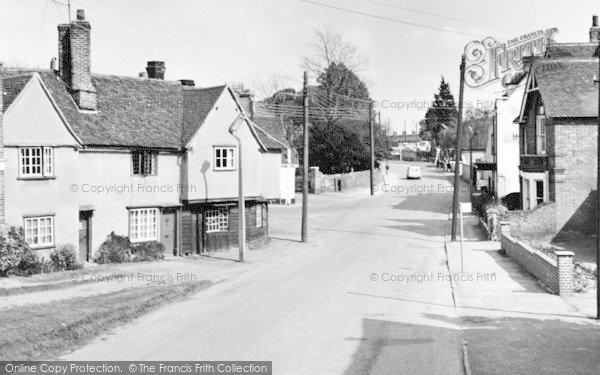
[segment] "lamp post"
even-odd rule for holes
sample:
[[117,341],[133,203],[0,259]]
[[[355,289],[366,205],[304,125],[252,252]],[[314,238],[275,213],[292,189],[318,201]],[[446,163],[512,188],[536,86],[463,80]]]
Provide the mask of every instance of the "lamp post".
[[243,188],[242,151],[242,143],[240,138],[235,134],[243,123],[248,120],[243,115],[239,115],[234,121],[229,128],[230,134],[238,141],[238,216],[238,235],[239,257],[239,262],[244,262],[245,249],[246,245],[245,209],[245,204]]

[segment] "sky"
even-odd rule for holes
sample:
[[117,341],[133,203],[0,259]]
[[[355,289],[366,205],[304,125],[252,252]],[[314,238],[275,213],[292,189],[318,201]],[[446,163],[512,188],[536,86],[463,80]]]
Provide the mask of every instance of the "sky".
[[[194,79],[197,86],[207,87],[228,83],[242,83],[251,90],[273,73],[287,77],[289,86],[299,90],[302,85],[302,70],[298,61],[310,53],[309,45],[314,39],[314,31],[328,26],[341,33],[346,41],[355,44],[360,52],[368,57],[368,63],[357,74],[367,82],[372,97],[378,105],[383,123],[389,122],[391,130],[401,133],[406,127],[409,133],[424,116],[443,75],[448,82],[457,101],[459,94],[459,67],[461,55],[469,42],[487,37],[508,40],[536,30],[556,27],[559,31],[554,37],[559,42],[588,42],[592,14],[600,14],[600,3],[596,0],[562,1],[553,0],[503,1],[463,0],[445,1],[419,0],[119,0],[71,0],[71,17],[75,18],[75,9],[83,9],[92,27],[92,71],[96,73],[135,76],[146,68],[146,60],[166,61],[166,80]],[[57,56],[57,24],[68,22],[67,0],[0,0],[0,62],[10,66],[48,68],[51,58]],[[465,107],[485,108],[490,106],[503,89],[497,81],[481,88],[465,88]]]

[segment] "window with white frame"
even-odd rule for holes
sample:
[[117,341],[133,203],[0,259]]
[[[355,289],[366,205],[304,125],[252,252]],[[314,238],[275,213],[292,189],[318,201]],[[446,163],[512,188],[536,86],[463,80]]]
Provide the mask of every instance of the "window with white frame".
[[214,165],[215,170],[235,170],[235,157],[234,159],[235,147],[214,147]]
[[544,115],[538,115],[536,118],[536,150],[537,154],[546,154],[546,119]]
[[255,212],[256,228],[262,228],[264,225],[264,208],[263,204],[257,204],[255,207],[256,211]]
[[213,208],[205,211],[205,221],[206,233],[227,232],[229,228],[229,213],[227,208]]
[[24,219],[25,240],[32,248],[50,246],[54,246],[54,220],[53,216],[44,216],[42,217],[29,217]]
[[54,168],[53,147],[21,147],[19,150],[19,177],[45,178],[54,176]]
[[143,208],[139,209],[131,209],[129,215],[129,236],[131,241],[134,242],[157,241],[159,233],[158,224],[159,226],[159,212],[157,208]]
[[144,176],[157,174],[157,153],[151,151],[144,150],[140,151],[134,151],[132,154],[132,171],[134,175],[140,175]]

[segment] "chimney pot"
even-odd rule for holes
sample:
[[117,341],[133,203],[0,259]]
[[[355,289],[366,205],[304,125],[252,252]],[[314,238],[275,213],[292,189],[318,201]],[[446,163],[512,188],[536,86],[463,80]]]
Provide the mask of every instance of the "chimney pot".
[[55,72],[58,70],[57,65],[57,58],[55,57],[54,56],[51,60],[50,65],[50,69]]
[[146,69],[148,76],[148,78],[160,79],[164,79],[165,69],[166,71],[165,62],[163,61],[149,61],[148,60]]
[[85,11],[82,9],[78,9],[76,13],[76,16],[77,20],[85,20]]
[[593,43],[598,43],[600,40],[600,27],[598,24],[598,17],[597,15],[593,15],[592,26],[590,29],[590,42]]

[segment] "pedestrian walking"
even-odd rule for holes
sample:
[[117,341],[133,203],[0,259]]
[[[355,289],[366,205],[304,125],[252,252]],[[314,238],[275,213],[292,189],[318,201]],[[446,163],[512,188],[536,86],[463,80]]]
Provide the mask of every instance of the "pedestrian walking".
[[385,167],[386,171],[386,176],[389,172],[389,169],[390,167],[388,162],[386,161]]

